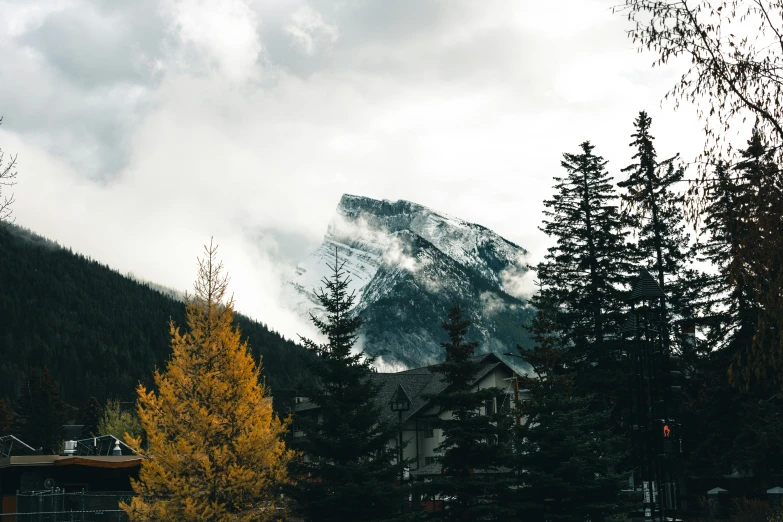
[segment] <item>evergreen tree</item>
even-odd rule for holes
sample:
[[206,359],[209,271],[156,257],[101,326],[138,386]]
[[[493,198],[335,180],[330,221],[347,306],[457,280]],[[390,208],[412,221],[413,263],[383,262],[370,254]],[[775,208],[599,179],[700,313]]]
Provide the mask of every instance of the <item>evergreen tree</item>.
[[620,346],[617,336],[624,318],[626,288],[631,269],[628,263],[629,255],[625,241],[624,222],[619,212],[615,190],[605,169],[606,161],[593,153],[594,146],[584,141],[578,154],[565,154],[561,164],[567,171],[565,177],[555,177],[556,195],[543,203],[546,207],[544,225],[541,230],[557,240],[555,246],[549,248],[543,262],[538,265],[537,274],[541,287],[540,294],[531,302],[538,308],[540,302],[558,303],[554,308],[557,316],[553,326],[567,352],[570,368],[577,374],[576,391],[581,395],[594,392],[602,408],[611,408],[623,393],[619,390],[626,384],[621,375]]
[[9,404],[4,399],[0,399],[0,436],[11,435],[13,430],[14,422],[14,413]]
[[763,354],[775,353],[777,335],[765,307],[761,298],[768,289],[769,279],[774,280],[775,262],[762,252],[768,248],[761,241],[771,213],[757,202],[775,196],[775,188],[767,186],[768,174],[776,168],[761,136],[755,128],[746,148],[740,151],[742,160],[732,168],[724,163],[715,165],[713,180],[705,194],[702,231],[696,247],[700,260],[711,264],[714,270],[703,285],[700,312],[707,350],[693,366],[698,370],[689,380],[688,390],[691,399],[684,425],[693,441],[689,457],[691,470],[696,473],[725,473],[737,470],[751,471],[763,481],[768,478],[771,470],[783,468],[783,418],[774,371],[771,379],[767,372],[774,369],[774,358],[766,359]]
[[508,515],[507,508],[499,502],[508,486],[510,448],[505,444],[511,417],[500,409],[505,395],[500,388],[476,389],[475,381],[481,366],[473,356],[478,343],[467,341],[466,336],[470,321],[465,318],[459,306],[455,306],[449,312],[443,326],[450,339],[442,344],[445,350],[445,361],[435,368],[447,386],[444,391],[431,398],[441,413],[449,413],[451,417],[439,417],[434,425],[442,430],[444,439],[438,447],[443,472],[424,487],[428,495],[448,498],[445,511],[435,512],[435,518],[455,521],[504,520]]
[[59,388],[46,367],[41,371],[33,370],[27,379],[23,381],[22,385],[19,391],[19,413],[16,418],[20,425],[17,431],[21,440],[35,449],[40,449],[46,454],[58,454],[61,448],[62,440],[62,428],[64,421],[64,406],[60,398]]
[[532,350],[521,350],[522,356],[531,366],[533,372],[520,378],[519,386],[527,391],[525,400],[519,402],[517,412],[524,420],[516,429],[514,465],[519,477],[519,488],[506,500],[521,520],[532,521],[557,520],[580,521],[589,516],[592,521],[601,521],[614,514],[627,512],[628,504],[621,499],[621,491],[627,483],[627,477],[614,472],[626,447],[624,434],[617,435],[607,428],[609,411],[592,408],[593,396],[575,393],[575,373],[569,367],[568,349],[562,345],[563,338],[554,332],[559,330],[557,304],[550,296],[538,301],[538,311],[530,330],[536,344]]
[[100,433],[98,427],[103,417],[103,410],[97,398],[91,396],[87,403],[82,407],[82,411],[80,413],[80,418],[84,427],[83,430],[85,435],[93,436],[104,435]]
[[288,425],[275,417],[267,390],[260,380],[260,371],[233,321],[233,300],[225,301],[228,279],[221,275],[223,265],[216,260],[216,248],[211,245],[205,249],[205,259],[200,261],[194,297],[188,299],[187,312],[188,332],[181,333],[171,320],[172,355],[163,373],[155,372],[156,392],[139,385],[138,413],[149,443],[148,451],[142,450],[140,438],[125,440],[144,457],[138,480],[131,481],[136,496],[128,504],[120,504],[132,520],[183,521],[256,521],[279,520],[283,514],[278,509],[278,488],[287,478],[287,466],[293,455],[281,439]]
[[748,183],[739,176],[734,175],[725,163],[720,163],[715,166],[713,182],[705,195],[705,206],[702,216],[703,225],[700,230],[699,240],[694,248],[699,256],[699,260],[711,264],[714,270],[701,290],[703,294],[701,315],[705,318],[703,322],[706,326],[707,342],[714,350],[724,350],[734,353],[741,347],[750,344],[754,335],[757,312],[757,307],[742,259],[743,239],[748,233],[748,220],[743,217],[746,213]]
[[385,420],[377,400],[379,388],[370,378],[373,360],[354,347],[362,319],[350,313],[356,296],[348,291],[349,280],[335,249],[335,261],[330,266],[331,276],[323,280],[324,288],[315,293],[325,311],[325,318],[311,316],[314,324],[326,339],[325,344],[303,338],[304,345],[316,356],[309,367],[314,380],[304,386],[302,392],[318,409],[320,419],[301,416],[297,421],[304,435],[300,448],[305,458],[293,468],[300,481],[291,493],[297,502],[299,512],[307,521],[365,521],[389,519],[401,509],[402,493],[393,485],[399,474],[401,464],[395,463],[395,453],[386,447],[395,437],[395,425]]
[[684,168],[673,165],[677,155],[659,162],[653,142],[655,138],[650,134],[651,118],[642,110],[634,123],[636,131],[632,136],[635,140],[629,145],[637,149],[633,158],[636,162],[621,170],[629,176],[617,185],[625,190],[622,194],[623,210],[630,219],[638,239],[638,253],[641,263],[657,278],[659,286],[666,291],[676,281],[688,256],[688,238],[685,232],[683,209],[685,196],[673,192],[672,185],[682,180],[684,176]]
[[652,119],[642,110],[634,123],[635,131],[630,146],[635,148],[634,163],[621,170],[628,176],[617,185],[624,189],[621,196],[623,211],[636,237],[634,262],[639,263],[651,273],[666,294],[667,312],[664,316],[665,341],[669,347],[681,338],[672,329],[684,319],[690,319],[693,315],[686,300],[689,289],[689,283],[695,280],[694,275],[689,272],[688,266],[691,256],[688,236],[685,229],[684,208],[684,195],[675,192],[672,187],[684,178],[684,168],[675,166],[676,156],[659,162],[650,129]]
[[[0,267],[13,267],[13,270],[0,269],[0,350],[3,356],[0,362],[0,397],[16,399],[24,378],[44,360],[58,384],[65,402],[82,405],[93,395],[102,405],[108,397],[133,398],[139,381],[150,388],[155,368],[163,368],[172,352],[167,324],[170,317],[178,324],[185,324],[185,303],[128,278],[104,265],[57,247],[54,243],[14,225],[9,226],[0,254]],[[294,386],[299,378],[306,378],[304,359],[309,355],[303,347],[282,337],[262,324],[235,313],[234,319],[248,341],[255,359],[263,357],[262,374],[270,388],[276,391]]]
[[[750,292],[753,301],[743,304],[746,311],[749,306],[755,314],[755,327],[749,343],[743,342],[737,351],[730,369],[730,378],[733,383],[745,388],[755,383],[767,383],[783,384],[783,302],[780,290],[783,286],[783,183],[778,166],[773,161],[773,154],[760,133],[755,129],[746,149],[740,151],[743,160],[736,166],[736,172],[743,179],[739,210],[739,217],[744,227],[738,235],[739,245],[737,259],[730,266],[729,274],[737,291]],[[742,330],[742,341],[746,340],[750,330],[747,326]],[[738,308],[736,317],[741,318]]]

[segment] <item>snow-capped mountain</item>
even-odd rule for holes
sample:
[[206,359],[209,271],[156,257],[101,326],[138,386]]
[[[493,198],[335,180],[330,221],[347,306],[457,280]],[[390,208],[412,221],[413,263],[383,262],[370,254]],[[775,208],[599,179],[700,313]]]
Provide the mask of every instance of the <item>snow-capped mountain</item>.
[[484,227],[437,212],[412,202],[379,200],[344,194],[319,248],[297,266],[294,276],[285,285],[286,300],[289,306],[305,317],[322,312],[315,295],[337,257],[350,278],[350,289],[356,296],[354,311],[364,319],[360,343],[367,353],[378,356],[381,364],[411,367],[421,366],[443,360],[441,342],[447,340],[441,324],[451,306],[459,302],[473,323],[470,337],[481,344],[480,351],[508,352],[518,344],[527,345],[527,339],[521,326],[527,322],[532,312],[524,299],[532,286],[525,260],[527,251]]

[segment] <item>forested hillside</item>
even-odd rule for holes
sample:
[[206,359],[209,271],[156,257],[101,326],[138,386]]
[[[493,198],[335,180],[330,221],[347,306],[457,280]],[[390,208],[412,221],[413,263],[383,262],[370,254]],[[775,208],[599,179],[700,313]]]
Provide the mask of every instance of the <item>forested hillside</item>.
[[[33,369],[47,367],[60,386],[65,401],[78,404],[93,396],[98,398],[117,397],[127,400],[135,400],[135,387],[139,381],[151,386],[155,366],[162,368],[170,353],[169,318],[179,325],[185,325],[184,304],[99,263],[17,227],[10,227],[0,240],[0,397],[16,400],[20,384]],[[304,349],[261,324],[236,314],[236,321],[255,355],[263,357],[263,374],[272,391],[293,387],[303,372]]]

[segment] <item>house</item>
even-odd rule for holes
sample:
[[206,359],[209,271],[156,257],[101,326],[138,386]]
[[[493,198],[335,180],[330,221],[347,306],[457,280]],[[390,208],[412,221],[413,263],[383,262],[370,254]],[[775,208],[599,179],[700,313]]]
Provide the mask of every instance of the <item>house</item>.
[[130,478],[137,478],[142,459],[115,437],[109,435],[80,440],[66,441],[64,451],[59,455],[43,455],[13,436],[0,437],[0,519],[10,521],[28,519],[29,515],[46,513],[65,520],[74,515],[79,516],[99,514],[112,520],[128,520],[119,507],[119,502],[130,498],[134,494],[130,486]]
[[[394,373],[373,373],[370,377],[381,385],[378,404],[387,419],[399,426],[397,437],[389,442],[389,447],[397,449],[402,438],[403,459],[409,461],[409,477],[440,472],[437,447],[444,439],[442,431],[434,426],[436,418],[446,419],[451,412],[443,411],[424,397],[435,396],[444,391],[446,387],[441,375],[434,372],[433,365]],[[495,387],[507,391],[501,405],[494,400],[482,407],[482,414],[511,406],[513,401],[521,400],[517,384],[517,372],[496,354],[482,354],[472,358],[481,365],[472,382],[479,389]],[[293,441],[305,434],[297,428],[296,416],[309,415],[320,416],[318,406],[300,396],[293,407],[295,415],[293,434]],[[400,404],[400,408],[393,405]]]

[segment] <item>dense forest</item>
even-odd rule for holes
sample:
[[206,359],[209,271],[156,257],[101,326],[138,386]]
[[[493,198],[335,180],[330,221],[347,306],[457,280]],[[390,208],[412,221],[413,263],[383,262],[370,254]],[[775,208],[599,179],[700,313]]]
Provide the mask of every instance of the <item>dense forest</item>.
[[[58,384],[64,400],[77,406],[93,396],[102,400],[113,397],[129,401],[136,398],[135,387],[140,382],[151,386],[154,369],[163,367],[171,352],[168,319],[181,326],[185,324],[185,304],[163,293],[124,276],[108,267],[18,227],[8,227],[0,242],[0,396],[15,403],[20,385],[33,370],[47,368]],[[262,324],[237,314],[235,319],[255,356],[262,358],[262,372],[272,392],[292,388],[303,374],[305,350]]]

